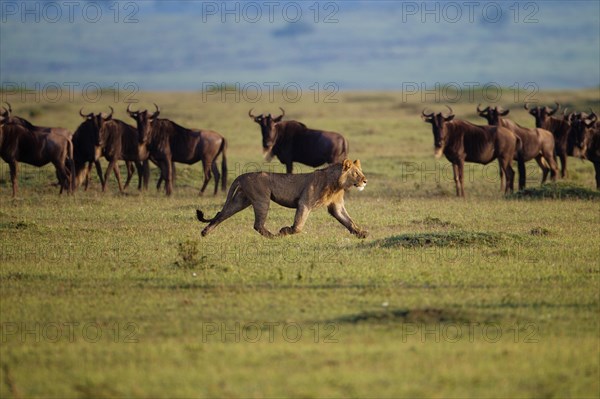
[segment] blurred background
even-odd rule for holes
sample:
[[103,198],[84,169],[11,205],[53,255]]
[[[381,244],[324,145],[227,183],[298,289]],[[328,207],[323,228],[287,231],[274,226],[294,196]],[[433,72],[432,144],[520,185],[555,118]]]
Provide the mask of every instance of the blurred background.
[[0,79],[4,89],[17,85],[29,87],[50,82],[95,82],[104,87],[121,88],[132,81],[142,90],[201,90],[211,83],[237,84],[275,82],[282,85],[291,82],[306,87],[334,82],[339,89],[397,90],[407,83],[425,84],[425,88],[452,82],[460,85],[493,82],[504,87],[523,87],[532,82],[540,89],[590,88],[600,86],[600,1],[452,2],[354,1],[157,1],[3,1],[0,10]]

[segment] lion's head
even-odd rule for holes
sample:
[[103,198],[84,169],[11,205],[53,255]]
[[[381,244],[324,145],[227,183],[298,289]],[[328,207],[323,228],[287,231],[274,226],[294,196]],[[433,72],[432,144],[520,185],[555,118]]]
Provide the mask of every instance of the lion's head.
[[350,159],[345,159],[342,164],[342,172],[340,176],[339,181],[340,185],[345,189],[351,188],[352,186],[356,187],[361,192],[365,187],[368,181],[362,171],[361,166],[360,160],[355,160],[353,163]]

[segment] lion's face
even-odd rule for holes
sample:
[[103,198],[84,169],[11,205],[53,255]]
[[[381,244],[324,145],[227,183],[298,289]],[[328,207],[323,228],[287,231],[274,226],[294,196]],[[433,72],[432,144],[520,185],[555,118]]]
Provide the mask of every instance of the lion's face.
[[356,187],[361,192],[365,187],[367,183],[367,180],[365,176],[362,172],[360,161],[356,160],[353,162],[346,158],[343,163],[342,169],[342,173],[340,177],[340,182],[341,186],[345,189],[351,188],[352,186]]

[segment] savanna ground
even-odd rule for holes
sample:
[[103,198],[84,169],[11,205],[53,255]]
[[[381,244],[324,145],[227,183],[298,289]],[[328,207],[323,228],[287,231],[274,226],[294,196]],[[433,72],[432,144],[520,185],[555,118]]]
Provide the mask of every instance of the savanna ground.
[[[569,157],[569,179],[518,198],[505,198],[500,192],[497,163],[486,166],[467,164],[466,199],[455,199],[450,163],[433,158],[431,128],[418,117],[422,107],[444,111],[442,104],[423,103],[418,95],[404,99],[399,92],[336,93],[337,103],[327,103],[306,92],[298,103],[237,101],[233,95],[203,97],[202,93],[140,93],[138,106],[152,108],[152,101],[161,105],[163,115],[184,125],[215,129],[228,138],[229,183],[240,173],[259,169],[285,171],[279,163],[262,161],[259,128],[247,116],[248,109],[275,113],[284,105],[288,117],[315,127],[341,132],[350,140],[350,157],[360,159],[369,182],[364,192],[349,192],[346,202],[350,215],[371,234],[366,240],[357,240],[323,210],[312,213],[302,234],[273,240],[264,239],[252,229],[253,213],[249,208],[223,223],[209,236],[201,239],[194,211],[198,206],[211,216],[221,208],[225,194],[198,196],[200,166],[178,166],[177,190],[170,199],[152,189],[139,194],[136,176],[126,194],[119,194],[112,176],[109,192],[101,193],[96,175],[90,190],[59,198],[51,169],[22,166],[18,199],[11,199],[7,164],[2,162],[0,194],[0,272],[1,370],[0,397],[599,397],[599,315],[600,203],[595,194],[592,164]],[[8,96],[15,112],[41,125],[60,125],[74,130],[79,123],[78,108],[98,112],[113,104],[115,116],[131,123],[121,98],[110,92],[98,102],[21,102],[19,94]],[[551,104],[556,100],[576,110],[599,109],[600,93],[596,90],[536,93],[536,101]],[[292,223],[294,211],[272,204],[267,226],[273,231]],[[533,127],[533,119],[506,93],[503,103],[517,122]],[[456,116],[484,124],[475,114],[478,93],[472,102],[452,103]],[[540,173],[534,163],[528,165],[528,188],[539,188]],[[296,163],[296,172],[311,170]]]

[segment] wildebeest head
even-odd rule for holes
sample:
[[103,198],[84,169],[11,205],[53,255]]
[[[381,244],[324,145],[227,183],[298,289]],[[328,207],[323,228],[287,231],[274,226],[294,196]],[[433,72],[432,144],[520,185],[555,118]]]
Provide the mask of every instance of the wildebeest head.
[[527,103],[524,104],[524,108],[535,118],[536,122],[536,127],[541,128],[546,120],[556,113],[560,108],[560,104],[557,102],[555,102],[557,108],[553,109],[547,106],[542,107],[538,106],[531,108],[528,107]]
[[84,119],[84,123],[89,125],[88,131],[92,133],[94,142],[96,146],[103,146],[102,137],[100,133],[105,122],[111,120],[114,110],[110,105],[109,107],[111,111],[108,115],[101,113],[95,114],[92,112],[88,114],[83,114],[83,108],[81,108],[79,112],[80,116]]
[[156,110],[153,114],[149,114],[148,110],[144,110],[132,111],[130,108],[131,104],[128,105],[127,109],[127,113],[136,121],[138,132],[138,139],[140,144],[144,143],[148,140],[152,124],[157,117],[160,113],[160,108],[154,103]]
[[422,112],[421,118],[426,122],[431,124],[434,137],[434,152],[436,159],[442,156],[446,140],[447,132],[446,123],[452,121],[455,116],[452,109],[448,106],[446,106],[449,110],[451,114],[445,115],[441,112],[436,114],[434,113],[426,114],[424,109]]
[[284,109],[280,107],[282,114],[276,117],[272,117],[270,113],[265,115],[266,114],[262,114],[255,117],[252,113],[252,109],[250,109],[248,113],[249,117],[253,119],[256,123],[260,125],[261,129],[263,150],[266,152],[270,150],[274,144],[277,137],[277,133],[275,127],[276,124],[281,121],[285,114]]
[[488,124],[494,126],[500,126],[501,118],[507,115],[511,110],[505,110],[499,107],[489,107],[489,106],[482,110],[480,108],[480,103],[477,107],[477,111],[480,116],[488,121]]
[[585,113],[577,114],[571,118],[571,131],[574,136],[574,140],[575,146],[580,150],[580,156],[584,157],[587,147],[588,143],[587,142],[589,137],[588,130],[594,127],[597,120],[597,115],[592,111],[589,115]]

